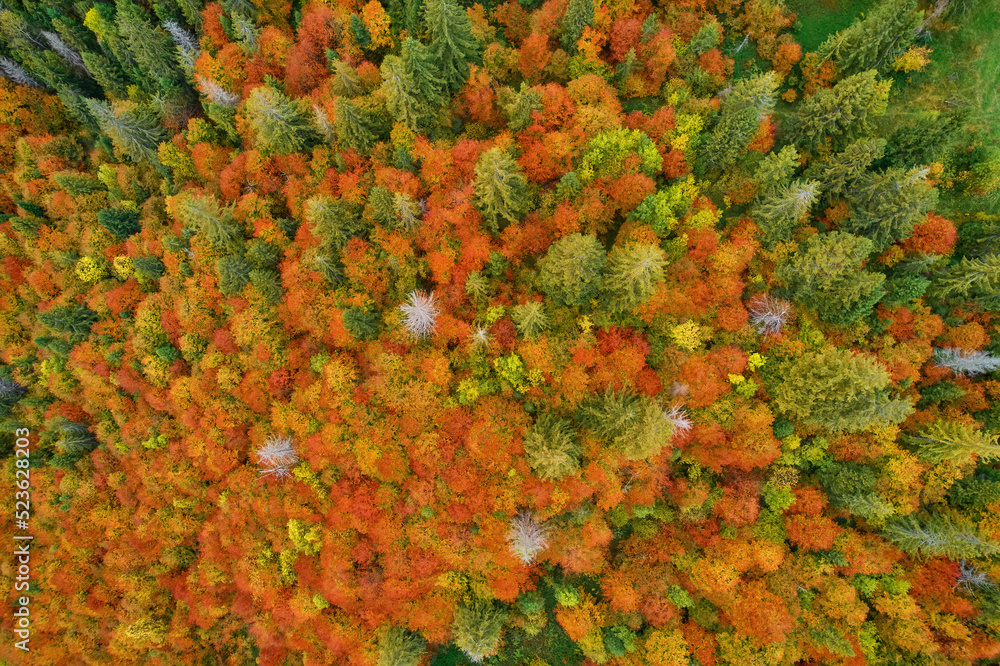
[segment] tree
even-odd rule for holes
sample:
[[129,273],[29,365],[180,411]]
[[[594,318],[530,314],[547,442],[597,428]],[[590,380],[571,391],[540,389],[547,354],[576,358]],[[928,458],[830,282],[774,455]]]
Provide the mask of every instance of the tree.
[[116,21],[118,32],[127,45],[129,51],[147,76],[149,81],[156,85],[162,80],[170,82],[183,80],[183,76],[176,66],[175,48],[170,36],[150,22],[147,11],[129,0],[118,0],[115,5],[116,9]]
[[603,246],[595,236],[575,233],[558,240],[550,246],[545,256],[540,261],[539,285],[549,297],[561,304],[571,307],[577,307],[585,305],[599,293],[603,280],[602,274],[607,261],[607,255]]
[[866,173],[848,189],[846,197],[851,205],[851,216],[840,225],[844,231],[869,238],[874,242],[874,251],[881,252],[894,242],[906,239],[913,234],[914,225],[924,221],[936,199],[934,190],[927,182],[926,177],[928,172],[926,168],[903,172],[897,169],[891,169],[881,174]]
[[219,290],[225,295],[234,295],[240,293],[250,280],[251,265],[241,255],[227,255],[216,260],[216,267],[219,283]]
[[256,449],[255,453],[259,466],[259,473],[263,476],[270,476],[278,479],[289,478],[291,474],[291,470],[299,461],[299,457],[294,448],[294,442],[290,437],[279,435],[269,435],[261,446]]
[[385,630],[382,634],[379,641],[379,653],[377,666],[417,666],[426,650],[426,642],[417,635],[398,627],[394,626]]
[[425,7],[425,19],[432,39],[430,50],[442,78],[452,92],[460,90],[464,85],[470,74],[469,62],[478,56],[480,48],[479,42],[473,37],[471,24],[464,8],[453,0],[427,0]]
[[792,310],[790,302],[767,295],[759,295],[748,304],[749,319],[760,335],[778,335],[787,321]]
[[404,312],[404,327],[414,338],[421,339],[433,334],[435,328],[435,321],[440,312],[432,291],[429,295],[419,291],[414,291],[409,294],[409,304],[398,306]]
[[431,48],[410,37],[402,45],[401,54],[404,70],[412,82],[419,98],[423,101],[432,115],[436,114],[437,110],[449,103],[449,97],[445,93],[445,84]]
[[134,104],[124,105],[117,112],[107,101],[85,98],[84,102],[89,111],[97,121],[102,131],[112,139],[116,148],[132,159],[138,162],[143,161],[156,167],[160,164],[157,155],[158,144],[166,137],[164,131],[152,113]]
[[818,198],[821,184],[817,181],[805,181],[797,180],[785,189],[759,198],[751,213],[758,223],[762,245],[771,250],[779,242],[789,240],[796,224],[807,214]]
[[533,340],[550,328],[550,324],[548,316],[545,312],[542,302],[532,301],[515,307],[512,314],[512,318],[518,330],[525,338]]
[[257,86],[248,97],[244,110],[249,125],[254,129],[256,146],[264,154],[277,154],[282,155],[306,150],[318,139],[310,121],[310,114],[299,102],[290,99],[280,92],[269,86]]
[[538,522],[530,512],[522,511],[510,521],[510,528],[507,535],[510,551],[525,564],[529,564],[534,560],[538,553],[545,549],[547,545],[547,529],[543,523]]
[[533,111],[540,111],[543,107],[541,101],[542,96],[540,92],[529,87],[527,82],[522,82],[518,92],[514,92],[508,88],[504,88],[501,95],[501,103],[508,120],[508,128],[516,132],[527,128],[531,123],[531,115]]
[[659,405],[649,397],[632,394],[626,391],[616,392],[609,387],[604,394],[592,398],[580,408],[580,420],[600,437],[610,442],[617,451],[630,460],[641,460],[657,455],[665,444],[669,442],[673,431],[673,424]]
[[611,312],[624,312],[632,309],[649,299],[655,291],[657,283],[664,282],[664,270],[667,264],[663,251],[655,245],[633,243],[623,246],[615,246],[609,254],[602,290],[604,300]]
[[901,423],[913,410],[912,400],[888,397],[886,390],[890,383],[889,374],[884,367],[871,358],[835,348],[809,352],[779,363],[769,384],[769,392],[778,410],[789,413],[807,424],[822,427],[832,431],[862,432],[874,425]]
[[323,241],[324,246],[338,250],[343,249],[352,237],[363,236],[368,230],[368,226],[344,200],[324,195],[316,195],[306,200],[302,207],[304,219],[312,225],[313,233]]
[[68,333],[74,338],[82,339],[88,335],[93,324],[99,320],[98,314],[85,306],[77,305],[70,305],[66,306],[57,306],[38,314],[38,321],[55,333]]
[[116,237],[120,239],[125,239],[142,230],[138,213],[130,210],[106,208],[98,212],[98,221],[110,232]]
[[799,166],[799,154],[793,146],[787,146],[778,151],[767,154],[760,162],[754,175],[754,181],[757,185],[760,198],[775,194],[789,185],[795,172]]
[[938,365],[952,369],[956,374],[972,376],[992,372],[1000,368],[1000,359],[987,352],[966,350],[955,348],[934,348],[934,360]]
[[335,130],[338,140],[344,145],[355,149],[361,152],[369,152],[376,140],[373,124],[366,113],[356,104],[344,98],[338,98],[335,102]]
[[397,121],[402,123],[415,132],[419,131],[428,113],[426,102],[420,95],[412,78],[406,70],[403,60],[396,56],[388,55],[383,59],[381,67],[382,83],[382,90],[386,98],[386,105],[389,111]]
[[887,143],[884,139],[860,139],[850,144],[841,152],[820,161],[814,162],[806,172],[807,175],[818,180],[821,184],[825,195],[829,198],[845,196],[853,189],[854,185],[868,174],[868,168],[875,162],[883,157]]
[[991,557],[1000,554],[1000,544],[984,539],[976,533],[975,526],[963,518],[954,519],[949,515],[937,512],[918,515],[912,514],[896,518],[888,522],[884,529],[884,535],[903,551],[911,555],[921,555],[925,557],[934,557],[943,556],[955,560]]
[[849,27],[828,37],[816,51],[820,61],[831,60],[837,65],[838,72],[844,75],[850,75],[870,69],[886,72],[892,68],[895,62],[907,49],[916,37],[923,15],[917,8],[917,0],[883,0],[861,17],[856,19]]
[[997,435],[986,432],[977,427],[954,422],[935,422],[923,428],[915,436],[906,436],[906,441],[917,446],[920,457],[935,463],[947,460],[960,465],[976,459],[987,461],[1000,457],[1000,447]]
[[487,227],[494,233],[499,233],[500,229],[508,223],[516,222],[530,210],[530,201],[527,189],[527,182],[520,167],[502,147],[494,147],[480,155],[475,167],[474,194],[474,202],[477,209],[483,217]]
[[584,28],[593,25],[595,12],[593,0],[570,0],[568,7],[561,23],[561,34],[560,41],[563,48],[567,53],[574,54],[577,50],[577,43],[582,35]]
[[739,80],[723,103],[719,122],[713,130],[702,153],[709,168],[727,169],[734,164],[742,152],[751,142],[760,124],[761,119],[772,111],[777,99],[777,89],[779,85],[779,78],[774,71]]
[[503,625],[507,618],[507,612],[493,602],[478,600],[456,606],[454,621],[452,627],[455,643],[474,663],[479,663],[485,658],[497,654],[500,644]]
[[829,139],[840,141],[851,140],[871,130],[873,120],[886,112],[891,81],[878,81],[876,70],[869,70],[844,79],[830,89],[822,89],[802,102],[794,119],[791,135],[797,145],[813,149],[822,145]]
[[542,413],[533,428],[526,433],[524,440],[524,447],[528,462],[537,475],[543,479],[557,479],[574,473],[579,469],[581,448],[577,442],[571,422],[548,413]]
[[984,308],[993,309],[1000,301],[1000,254],[990,254],[977,257],[965,257],[934,277],[928,291],[928,296],[945,301],[963,299],[979,302]]
[[842,232],[836,231],[831,233],[811,236],[790,259],[778,267],[774,276],[787,284],[792,298],[817,311],[823,320],[833,323],[843,325],[868,314],[884,293],[882,286],[885,279],[883,274],[862,270],[863,263],[872,250],[873,242]]
[[375,310],[371,308],[352,307],[345,310],[343,314],[343,320],[344,326],[347,330],[355,339],[362,340],[372,340],[378,337],[381,327],[381,322],[379,313]]

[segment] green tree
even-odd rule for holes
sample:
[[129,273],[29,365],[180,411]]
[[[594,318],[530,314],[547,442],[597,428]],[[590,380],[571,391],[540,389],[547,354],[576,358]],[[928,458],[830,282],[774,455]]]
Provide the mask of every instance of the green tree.
[[355,149],[361,152],[369,152],[376,140],[373,124],[367,113],[362,110],[358,105],[344,98],[338,98],[335,102],[335,130],[338,140],[344,145]]
[[953,301],[965,300],[976,301],[986,308],[993,309],[1000,303],[1000,254],[990,254],[979,257],[963,257],[959,262],[952,265],[934,277],[928,291],[928,295],[940,300]]
[[623,246],[615,246],[609,254],[602,290],[605,303],[611,312],[624,312],[630,310],[648,300],[655,291],[657,283],[663,282],[667,260],[659,246],[633,243]]
[[839,231],[811,236],[792,256],[775,271],[776,278],[785,283],[794,299],[819,312],[821,318],[831,323],[843,325],[869,314],[884,292],[882,286],[886,276],[882,274],[863,270],[862,266],[874,247],[872,241]]
[[698,55],[700,55],[716,47],[720,42],[722,35],[722,30],[717,21],[712,20],[701,27],[688,44],[688,50]]
[[889,522],[884,529],[884,535],[899,548],[908,554],[929,557],[943,556],[955,560],[991,557],[1000,554],[1000,545],[979,535],[974,525],[962,517],[955,517],[939,512],[930,512],[925,514],[901,516]]
[[378,311],[369,305],[368,307],[352,307],[345,310],[343,314],[343,322],[346,329],[355,339],[365,341],[377,339],[381,329],[381,319]]
[[961,464],[977,459],[987,461],[1000,457],[1000,447],[997,435],[984,431],[979,427],[953,422],[942,422],[938,421],[925,426],[915,435],[906,437],[906,441],[916,446],[920,457],[935,463],[945,460]]
[[844,231],[868,238],[874,242],[873,251],[880,252],[886,250],[892,243],[908,238],[913,232],[914,225],[923,221],[936,200],[936,192],[926,180],[927,169],[912,169],[907,173],[895,168],[881,174],[866,173],[849,188],[846,196],[851,205],[851,216],[840,225]]
[[817,51],[820,60],[831,60],[836,63],[839,74],[850,75],[871,69],[887,72],[896,60],[912,43],[916,36],[924,13],[917,10],[917,0],[883,0],[866,12],[863,18],[856,19],[849,27],[834,34],[821,44]]
[[614,449],[630,460],[642,460],[658,454],[665,443],[669,442],[674,426],[662,408],[648,396],[632,394],[626,391],[616,392],[609,387],[603,395],[593,397],[580,408],[579,417],[583,424],[600,437],[610,442]]
[[100,320],[96,312],[82,305],[54,306],[46,311],[38,314],[38,321],[51,331],[58,333],[70,334],[73,338],[82,339],[88,335],[93,324]]
[[480,155],[475,167],[474,194],[474,204],[482,216],[488,229],[497,234],[507,223],[516,222],[530,210],[530,201],[527,189],[527,182],[520,167],[503,148],[495,147]]
[[445,93],[446,87],[439,68],[435,61],[435,55],[431,49],[410,36],[403,43],[401,50],[401,56],[405,71],[414,85],[418,95],[433,113],[448,104],[450,97]]
[[889,91],[891,87],[891,81],[878,81],[876,70],[872,69],[843,79],[830,89],[821,89],[801,103],[793,121],[791,135],[796,144],[812,149],[822,145],[829,139],[840,141],[851,140],[870,131],[874,119],[884,114],[887,108]]
[[500,95],[501,105],[508,120],[508,128],[515,132],[523,130],[531,124],[531,112],[542,109],[541,92],[531,89],[526,82],[522,82],[519,91],[515,92],[508,88],[502,88]]
[[581,36],[584,28],[592,26],[595,16],[595,12],[593,0],[570,0],[568,7],[561,23],[561,33],[560,41],[563,48],[567,53],[574,54],[577,50],[577,43]]
[[306,200],[303,206],[303,218],[313,226],[313,234],[322,239],[324,246],[339,250],[343,248],[351,237],[365,235],[369,228],[363,219],[356,215],[353,209],[342,200],[325,195],[316,195]]
[[502,634],[503,625],[507,618],[507,612],[497,604],[477,599],[469,603],[457,605],[452,628],[455,644],[472,660],[477,663],[487,657],[497,654]]
[[160,166],[157,154],[158,145],[165,137],[165,133],[154,114],[147,109],[131,103],[124,104],[116,111],[107,101],[85,98],[84,102],[92,115],[97,121],[103,133],[111,138],[116,148],[135,161]]
[[184,79],[183,73],[176,65],[176,49],[172,40],[165,32],[150,21],[148,12],[130,0],[117,0],[116,5],[116,22],[119,33],[145,75],[155,84],[179,82]]
[[598,294],[603,282],[603,273],[607,260],[607,255],[603,246],[595,236],[575,233],[556,241],[549,248],[544,258],[540,260],[539,284],[548,296],[559,303],[571,307],[577,307],[585,305]]
[[834,431],[861,432],[873,426],[902,422],[914,409],[909,399],[890,398],[887,393],[890,382],[889,372],[874,359],[831,347],[820,351],[811,351],[778,364],[769,383],[769,392],[776,408],[799,419],[804,423]]
[[786,146],[779,151],[768,153],[758,165],[754,175],[754,181],[758,186],[758,198],[762,198],[776,193],[788,186],[799,165],[799,154],[793,146]]
[[379,653],[377,666],[417,666],[426,649],[426,642],[415,634],[399,627],[393,626],[385,630],[380,637],[379,644]]
[[807,214],[818,198],[820,183],[816,181],[803,181],[797,180],[785,189],[759,198],[751,212],[760,229],[761,242],[767,249],[773,249],[777,242],[789,240],[796,224]]
[[422,122],[428,114],[428,110],[425,100],[421,97],[411,76],[406,71],[403,60],[397,56],[387,55],[381,63],[382,91],[385,95],[387,109],[397,121],[402,123],[415,132],[420,130]]
[[471,24],[463,6],[452,0],[427,0],[425,7],[425,18],[432,40],[430,48],[441,77],[452,92],[460,90],[464,85],[470,73],[469,63],[478,56],[481,44],[473,37]]
[[528,463],[538,476],[543,479],[557,479],[575,473],[580,467],[581,448],[576,438],[576,434],[569,420],[559,418],[549,413],[543,413],[532,428],[525,434],[524,447]]
[[514,307],[512,314],[512,318],[515,323],[517,330],[526,338],[533,340],[550,328],[550,324],[548,316],[545,312],[542,302],[532,301]]
[[97,217],[99,222],[103,226],[116,237],[120,239],[125,239],[132,235],[141,231],[141,225],[139,221],[139,213],[124,209],[119,209],[105,208],[98,212]]
[[240,293],[250,280],[250,273],[253,267],[241,255],[228,255],[217,259],[216,266],[219,283],[219,290],[225,295],[230,296]]
[[805,174],[818,180],[822,185],[825,194],[828,198],[843,197],[851,191],[855,184],[868,174],[868,168],[883,157],[887,143],[884,139],[860,139],[850,144],[841,152],[820,161],[814,162]]
[[277,90],[269,86],[258,86],[252,92],[246,102],[244,110],[248,123],[254,132],[256,145],[263,154],[289,154],[306,150],[319,139],[312,126],[309,112],[296,100],[292,100]]
[[135,274],[141,280],[157,280],[164,275],[166,268],[162,261],[157,257],[149,256],[151,257],[138,257],[133,259],[132,263]]
[[332,73],[331,79],[333,92],[338,97],[344,97],[351,98],[359,96],[362,92],[361,83],[355,68],[337,58],[331,58],[329,62],[329,67]]

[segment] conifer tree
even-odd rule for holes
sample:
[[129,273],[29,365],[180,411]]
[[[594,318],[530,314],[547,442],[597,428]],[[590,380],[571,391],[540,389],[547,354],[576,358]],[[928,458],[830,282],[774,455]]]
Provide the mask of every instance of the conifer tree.
[[894,242],[906,239],[912,234],[914,225],[923,221],[936,200],[935,190],[926,182],[927,169],[913,169],[905,173],[895,168],[881,174],[867,173],[853,183],[846,195],[851,205],[851,216],[840,225],[844,231],[868,238],[873,241],[873,251],[881,252]]
[[175,64],[175,47],[170,37],[162,30],[152,24],[147,11],[130,0],[116,0],[116,22],[119,33],[139,65],[152,82],[158,85],[161,80],[170,82],[183,80],[183,76]]
[[457,606],[452,627],[455,643],[469,659],[478,664],[485,658],[497,654],[500,644],[503,625],[507,618],[507,613],[503,608],[493,602],[488,602],[477,599]]
[[659,246],[633,243],[623,246],[615,246],[609,254],[602,290],[606,306],[613,312],[624,312],[632,309],[649,299],[655,291],[657,283],[663,282],[665,269],[667,262]]
[[277,90],[269,86],[260,86],[254,89],[247,100],[244,111],[248,122],[253,129],[258,149],[265,154],[286,154],[305,151],[318,139],[310,121],[310,116],[297,100],[292,100]]
[[859,139],[849,145],[841,152],[820,161],[814,162],[806,172],[809,176],[817,179],[821,184],[825,194],[828,198],[845,196],[858,182],[868,174],[868,168],[875,162],[883,157],[886,146],[885,139]]
[[507,117],[509,129],[516,132],[524,129],[531,124],[531,112],[538,110],[542,110],[541,93],[530,88],[526,82],[522,82],[518,93],[506,88],[501,91],[501,104]]
[[608,257],[603,246],[594,235],[575,233],[553,242],[545,256],[540,262],[539,282],[542,289],[556,302],[571,307],[578,307],[586,304],[599,293],[603,280],[603,272]]
[[953,517],[939,512],[932,512],[927,514],[901,516],[888,522],[884,530],[885,536],[906,553],[926,557],[944,556],[953,560],[970,559],[1000,555],[1000,545],[979,535],[974,526],[965,519]]
[[240,293],[250,280],[250,273],[253,267],[241,255],[228,255],[217,259],[216,266],[219,283],[219,290],[225,295],[234,295]]
[[70,334],[74,338],[83,339],[89,333],[92,325],[100,319],[96,312],[84,306],[78,305],[52,307],[46,311],[38,314],[38,321],[53,332]]
[[971,461],[974,457],[980,460],[987,461],[1000,457],[1000,447],[997,435],[983,431],[981,428],[955,422],[942,422],[938,421],[925,426],[915,435],[906,437],[907,441],[917,446],[920,457],[935,463],[946,460],[961,464]]
[[574,473],[579,469],[581,448],[577,441],[571,422],[546,412],[539,416],[535,425],[526,434],[524,440],[525,453],[530,466],[541,479],[557,479]]
[[862,17],[858,18],[847,28],[830,36],[816,49],[820,60],[832,60],[842,75],[850,75],[871,69],[883,72],[889,71],[897,58],[905,52],[915,38],[922,19],[922,12],[917,11],[917,0],[882,0]]
[[561,45],[566,52],[572,54],[577,52],[577,43],[581,36],[584,28],[593,25],[595,14],[594,4],[593,0],[570,0],[569,4],[561,24],[561,30],[562,34],[560,38]]
[[890,398],[886,392],[891,380],[887,370],[873,359],[835,348],[829,348],[819,352],[809,352],[781,363],[769,385],[769,391],[777,409],[789,413],[807,424],[822,427],[832,431],[862,432],[875,424],[901,423],[914,409],[910,400]]
[[530,201],[527,189],[527,181],[522,172],[521,168],[502,147],[495,147],[481,154],[475,166],[474,199],[475,206],[482,216],[488,229],[497,234],[506,224],[519,221],[530,209]]
[[417,95],[431,112],[436,113],[436,110],[448,104],[450,99],[446,92],[446,82],[442,77],[439,67],[435,61],[435,56],[431,49],[410,36],[403,43],[401,50],[401,56],[405,71],[414,85]]
[[753,107],[743,107],[723,112],[719,121],[709,136],[704,149],[700,154],[704,156],[706,166],[710,169],[727,169],[737,162],[742,152],[752,140],[760,124],[760,113]]
[[359,96],[362,92],[360,80],[355,69],[347,63],[335,58],[330,61],[330,68],[332,72],[332,87],[334,94],[340,97],[344,97],[351,98]]
[[430,49],[441,77],[452,92],[460,90],[464,85],[470,73],[469,63],[479,55],[480,45],[473,35],[470,21],[463,6],[452,0],[427,0],[425,7],[425,20],[432,39]]
[[510,521],[510,529],[507,535],[510,551],[526,565],[531,563],[535,558],[547,545],[547,530],[543,523],[538,522],[530,512],[522,511]]
[[799,165],[799,154],[793,146],[786,146],[779,151],[768,153],[760,162],[754,175],[754,181],[758,186],[758,199],[773,195],[788,186]]
[[534,301],[513,307],[512,318],[515,323],[517,329],[526,339],[533,340],[550,328],[550,323],[548,317],[541,302]]
[[632,394],[626,391],[616,392],[609,387],[601,396],[594,397],[580,408],[580,417],[583,423],[600,437],[610,442],[617,451],[630,460],[642,460],[658,454],[664,445],[669,442],[673,431],[673,425],[663,409],[649,397]]
[[928,295],[941,300],[950,301],[961,299],[979,302],[986,309],[992,309],[1000,303],[1000,254],[991,254],[978,257],[965,257],[934,277],[928,291]]
[[797,180],[787,188],[758,200],[751,213],[753,217],[758,223],[762,244],[771,250],[777,242],[789,240],[796,223],[806,215],[818,198],[821,184],[817,181],[803,181]]
[[870,131],[874,120],[886,112],[891,81],[878,81],[876,70],[872,69],[843,79],[830,89],[821,89],[801,103],[793,123],[792,135],[797,145],[812,149],[824,144],[827,138],[842,142],[849,141]]
[[307,199],[303,206],[303,218],[313,226],[313,233],[323,241],[324,246],[338,250],[342,249],[351,237],[364,235],[368,228],[363,219],[359,218],[347,203],[342,200],[325,195],[316,195]]
[[97,213],[98,221],[113,234],[120,239],[125,239],[141,230],[138,213],[129,210],[105,208]]
[[987,352],[975,351],[953,348],[934,348],[934,360],[938,365],[952,369],[956,374],[973,376],[990,372],[1000,369],[1000,359]]
[[376,141],[376,137],[374,133],[372,123],[368,116],[359,106],[344,98],[338,98],[335,103],[335,130],[338,140],[346,146],[354,148],[362,153],[370,150]]
[[406,72],[403,61],[398,56],[388,55],[383,60],[381,66],[382,90],[385,96],[387,108],[394,118],[416,132],[420,129],[421,121],[427,114],[427,108],[424,101],[420,96],[412,77]]
[[394,626],[385,630],[379,639],[379,653],[377,666],[417,666],[426,649],[426,642],[417,635],[398,627]]
[[87,98],[84,101],[89,111],[97,121],[102,131],[110,137],[118,149],[135,161],[142,161],[155,166],[159,166],[157,151],[159,143],[164,138],[165,133],[155,117],[151,112],[134,104],[117,111],[106,101]]
[[883,274],[862,270],[863,263],[873,249],[873,243],[869,240],[838,231],[811,236],[801,248],[775,271],[775,276],[787,284],[794,299],[819,312],[821,318],[832,323],[843,325],[868,314],[884,293],[882,286],[885,279]]

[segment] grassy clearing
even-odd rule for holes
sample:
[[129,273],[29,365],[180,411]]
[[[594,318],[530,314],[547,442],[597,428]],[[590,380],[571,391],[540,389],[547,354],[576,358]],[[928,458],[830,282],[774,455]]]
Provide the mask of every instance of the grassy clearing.
[[828,36],[849,26],[855,18],[875,4],[875,0],[789,0],[786,4],[789,10],[796,13],[797,19],[793,35],[802,47],[804,52],[814,51]]

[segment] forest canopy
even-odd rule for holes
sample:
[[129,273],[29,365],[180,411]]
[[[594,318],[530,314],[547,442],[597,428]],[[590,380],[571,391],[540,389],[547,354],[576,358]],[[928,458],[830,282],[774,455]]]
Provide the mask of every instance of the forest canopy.
[[[486,0],[4,0],[0,12],[0,437],[5,534],[31,536],[30,585],[9,557],[0,566],[8,606],[28,606],[32,664],[212,664],[744,666],[794,664],[979,665],[1000,659],[1000,243],[1000,22],[986,0]],[[11,617],[0,626],[0,659],[22,663]],[[13,489],[31,496],[23,519]]]

